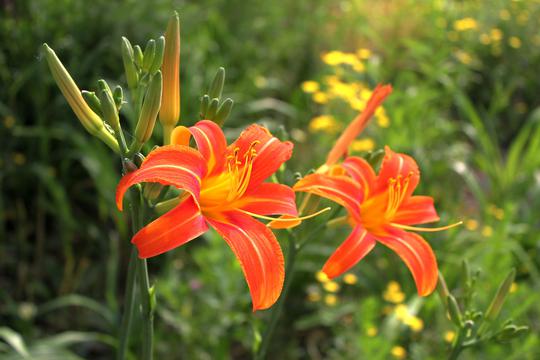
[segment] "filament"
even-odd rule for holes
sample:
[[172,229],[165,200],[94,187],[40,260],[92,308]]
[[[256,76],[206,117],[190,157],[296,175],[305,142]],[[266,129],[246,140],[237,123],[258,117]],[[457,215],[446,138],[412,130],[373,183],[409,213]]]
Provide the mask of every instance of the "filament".
[[458,226],[464,223],[462,222],[464,221],[460,221],[453,224],[448,225],[440,227],[433,228],[421,227],[417,227],[405,225],[394,223],[390,223],[391,226],[405,230],[424,232],[435,232],[447,230]]
[[273,218],[273,217],[256,214],[245,210],[240,209],[236,209],[236,210],[256,218],[273,221],[286,222],[292,222],[301,221],[307,219],[312,218],[330,210],[331,210],[331,207],[326,207],[315,213],[308,215],[300,217],[284,218]]

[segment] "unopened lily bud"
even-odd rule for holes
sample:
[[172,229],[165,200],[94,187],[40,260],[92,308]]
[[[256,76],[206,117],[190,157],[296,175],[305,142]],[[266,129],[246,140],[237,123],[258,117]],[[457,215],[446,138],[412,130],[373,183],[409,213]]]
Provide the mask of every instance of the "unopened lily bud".
[[208,107],[208,109],[206,114],[205,119],[211,120],[214,119],[215,115],[216,115],[219,103],[219,101],[217,98],[213,98],[215,99],[212,99]]
[[215,98],[219,99],[221,97],[224,85],[225,77],[225,69],[221,66],[216,73],[209,89],[208,96],[209,94],[210,98]]
[[158,183],[152,183],[148,182],[150,183],[145,183],[143,187],[143,196],[148,199],[151,200],[155,200],[160,194],[164,187],[164,186]]
[[180,119],[180,26],[178,14],[175,12],[169,21],[165,34],[165,44],[162,64],[163,80],[163,97],[161,109],[159,116],[160,122],[164,130],[164,143],[167,144],[170,142],[170,134]]
[[144,57],[143,54],[141,47],[139,45],[135,45],[133,48],[134,52],[134,61],[136,66],[140,69],[143,67],[143,61]]
[[122,46],[121,48],[122,52],[122,56],[126,77],[127,82],[130,89],[134,89],[138,83],[138,72],[135,65],[134,55],[134,51],[132,46],[128,39],[122,36]]
[[210,102],[210,98],[208,95],[204,95],[203,97],[202,95],[200,106],[200,117],[201,119],[205,119],[206,114],[208,110],[208,107]]
[[90,92],[82,89],[81,93],[83,97],[86,102],[90,107],[97,115],[102,116],[101,104],[99,99],[94,92]]
[[376,167],[384,157],[385,153],[383,149],[378,149],[378,150],[371,152],[368,160],[367,161],[374,167]]
[[460,327],[462,326],[462,315],[456,300],[454,296],[450,294],[450,295],[447,296],[448,310],[449,316],[451,321],[456,325]]
[[233,100],[229,98],[227,98],[221,105],[218,110],[213,120],[219,125],[222,126],[225,122],[229,116],[232,110],[232,108],[234,104]]
[[153,74],[161,68],[163,60],[165,45],[165,40],[164,36],[160,36],[156,42],[155,50],[155,54],[151,65],[149,69],[149,73],[153,75]]
[[113,94],[113,98],[115,103],[115,106],[119,112],[123,104],[123,90],[121,86],[117,85],[114,90]]
[[494,320],[498,315],[500,311],[513,282],[514,282],[516,272],[515,269],[512,269],[505,279],[504,279],[486,312],[485,318],[488,321]]
[[46,59],[52,74],[61,91],[78,118],[89,133],[99,138],[103,141],[113,150],[118,153],[119,149],[118,142],[110,132],[106,130],[102,120],[90,107],[84,99],[79,89],[72,78],[54,52],[46,43],[43,47]]
[[105,80],[101,79],[99,80],[98,81],[98,87],[100,91],[105,91],[112,95],[112,92],[109,86]]
[[147,42],[143,57],[143,69],[148,72],[153,62],[155,56],[156,44],[155,40],[151,39]]
[[119,119],[118,112],[115,102],[110,92],[103,88],[100,93],[100,98],[104,119],[112,128],[118,134],[121,130]]
[[157,115],[159,111],[161,102],[162,92],[162,75],[159,70],[152,78],[148,87],[134,135],[135,150],[139,151],[143,144],[146,143],[151,136],[153,131]]

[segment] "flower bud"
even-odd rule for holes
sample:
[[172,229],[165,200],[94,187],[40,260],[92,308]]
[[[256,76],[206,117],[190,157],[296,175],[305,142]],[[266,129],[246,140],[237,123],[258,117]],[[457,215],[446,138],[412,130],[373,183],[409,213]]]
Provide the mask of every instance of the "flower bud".
[[202,95],[200,106],[200,117],[201,119],[205,119],[206,114],[208,110],[208,107],[210,102],[210,98],[208,95],[204,95],[203,97]]
[[116,133],[120,133],[121,129],[119,120],[118,111],[114,100],[110,92],[105,89],[102,89],[100,95],[100,100],[104,119],[112,128]]
[[156,44],[155,40],[151,39],[147,42],[143,57],[143,69],[148,72],[153,62],[155,56]]
[[130,89],[134,89],[138,83],[138,72],[135,65],[134,56],[134,51],[128,39],[122,36],[122,46],[121,48],[122,52],[122,56],[126,77],[127,82]]
[[149,69],[149,73],[153,75],[153,74],[161,68],[163,60],[165,45],[165,38],[161,35],[156,42],[155,53],[152,63]]
[[141,47],[139,45],[135,45],[133,48],[134,52],[134,61],[136,66],[140,69],[143,67],[143,61],[144,57],[143,54]]
[[212,98],[216,98],[219,100],[220,96],[221,97],[224,85],[225,77],[225,69],[221,66],[216,73],[209,89],[208,95]]
[[169,21],[165,35],[165,46],[162,64],[163,78],[163,99],[159,118],[164,130],[164,143],[168,144],[170,140],[170,134],[180,118],[180,27],[178,14],[176,12]]
[[218,125],[223,126],[224,123],[229,116],[232,110],[232,108],[234,104],[233,100],[229,98],[227,98],[221,105],[218,110],[215,117],[214,117],[213,121],[217,123]]
[[205,119],[211,120],[214,119],[215,115],[216,115],[219,103],[219,101],[217,98],[213,98],[215,99],[212,99],[208,107],[208,109],[206,114]]
[[115,103],[115,106],[119,112],[123,104],[123,90],[121,86],[119,85],[117,85],[114,90],[113,94],[113,98]]
[[504,279],[486,312],[485,318],[487,321],[491,321],[495,319],[499,314],[506,297],[515,278],[516,270],[512,269],[505,279]]
[[134,135],[135,151],[139,151],[143,144],[146,143],[151,136],[153,131],[157,115],[159,111],[161,102],[162,92],[162,75],[159,70],[152,78],[148,87],[144,100]]
[[97,115],[102,116],[101,103],[99,99],[94,92],[90,92],[82,89],[81,93],[83,97],[83,98],[90,107]]
[[107,144],[111,149],[118,153],[119,151],[119,146],[117,141],[111,133],[106,130],[102,120],[90,107],[85,101],[79,89],[72,78],[54,52],[46,43],[43,47],[46,59],[52,74],[61,91],[78,118],[89,133],[97,137]]
[[456,300],[451,294],[447,296],[448,310],[449,316],[451,321],[456,325],[460,327],[462,326],[462,315]]

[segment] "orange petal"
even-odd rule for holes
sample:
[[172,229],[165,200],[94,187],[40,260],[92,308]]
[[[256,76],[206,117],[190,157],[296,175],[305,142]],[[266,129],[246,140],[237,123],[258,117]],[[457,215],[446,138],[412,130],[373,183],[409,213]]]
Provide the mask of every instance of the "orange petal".
[[253,148],[256,152],[256,156],[253,162],[253,167],[251,175],[249,188],[254,188],[260,184],[278,170],[281,165],[291,157],[293,148],[293,144],[289,141],[283,142],[275,137],[265,128],[257,124],[253,124],[244,130],[236,141],[228,147],[228,151],[230,155],[238,148],[238,158],[243,159],[246,152],[252,148],[254,142],[258,142]]
[[143,182],[156,182],[166,185],[172,185],[178,188],[183,189],[191,193],[198,202],[201,180],[205,174],[206,170],[206,164],[200,153],[193,149],[184,146],[170,145],[158,148],[150,153],[142,164],[140,168],[133,172],[126,174],[120,181],[117,187],[116,196],[117,207],[122,211],[122,201],[125,193],[129,187],[135,184]]
[[284,258],[280,247],[273,233],[263,224],[247,215],[236,212],[222,213],[223,218],[219,220],[215,219],[206,219],[225,240],[231,248],[240,262],[251,294],[253,305],[253,311],[267,308],[273,305],[281,293],[284,279]]
[[392,220],[392,222],[400,224],[409,225],[421,224],[438,221],[440,219],[434,207],[434,201],[432,197],[426,196],[412,196],[403,203]]
[[311,193],[323,197],[327,198],[345,207],[353,218],[358,222],[360,222],[360,203],[363,197],[362,190],[360,186],[350,178],[343,176],[337,176],[335,177],[317,173],[306,176],[294,185],[293,190]]
[[190,127],[189,129],[197,144],[197,148],[208,162],[208,174],[211,175],[222,170],[225,163],[225,154],[227,145],[223,130],[215,123],[208,120],[203,120],[198,122],[195,126]]
[[354,157],[350,156],[352,157],[348,157],[343,161],[342,166],[346,171],[353,179],[359,183],[362,188],[364,193],[364,197],[367,197],[370,192],[373,188],[376,180],[376,175],[372,167],[365,159],[358,157]]
[[377,240],[391,249],[396,252],[405,263],[411,272],[415,281],[419,296],[427,296],[435,289],[438,277],[438,268],[435,256],[429,244],[420,236],[416,234],[393,228],[387,228],[388,235],[384,236],[378,236]]
[[416,161],[411,157],[405,154],[393,152],[387,145],[385,148],[385,153],[377,179],[377,190],[384,191],[388,188],[389,180],[398,178],[398,176],[405,178],[409,177],[409,183],[404,200],[412,194],[418,183],[420,178],[420,173]]
[[363,111],[351,122],[338,139],[333,147],[327,156],[326,165],[330,166],[337,162],[341,157],[347,153],[348,148],[351,143],[363,130],[366,126],[369,120],[375,112],[375,111],[392,91],[392,87],[389,85],[378,85],[374,90]]
[[171,134],[170,144],[177,145],[189,146],[189,142],[191,137],[191,134],[188,128],[184,126],[178,126],[176,127],[175,127]]
[[288,215],[297,216],[298,214],[295,201],[295,193],[291,188],[285,185],[274,183],[262,183],[256,188],[245,194],[235,205],[235,207],[260,215],[279,215],[283,214]]
[[330,278],[337,277],[348,270],[356,264],[373,249],[376,243],[375,238],[365,229],[361,226],[356,226],[348,237],[329,258],[323,267],[322,271]]
[[206,232],[208,227],[195,200],[190,196],[185,200],[173,209],[155,220],[136,233],[131,242],[138,248],[140,258],[146,258],[155,256],[180,246]]

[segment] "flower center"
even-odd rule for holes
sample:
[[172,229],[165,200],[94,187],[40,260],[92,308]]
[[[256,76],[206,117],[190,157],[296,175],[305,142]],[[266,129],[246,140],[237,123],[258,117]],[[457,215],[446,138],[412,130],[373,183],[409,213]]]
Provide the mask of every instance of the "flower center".
[[387,205],[385,213],[385,218],[390,221],[395,215],[397,211],[401,205],[407,194],[407,191],[409,187],[410,179],[414,173],[411,171],[408,175],[404,177],[400,174],[395,178],[390,178],[388,181],[388,196]]

